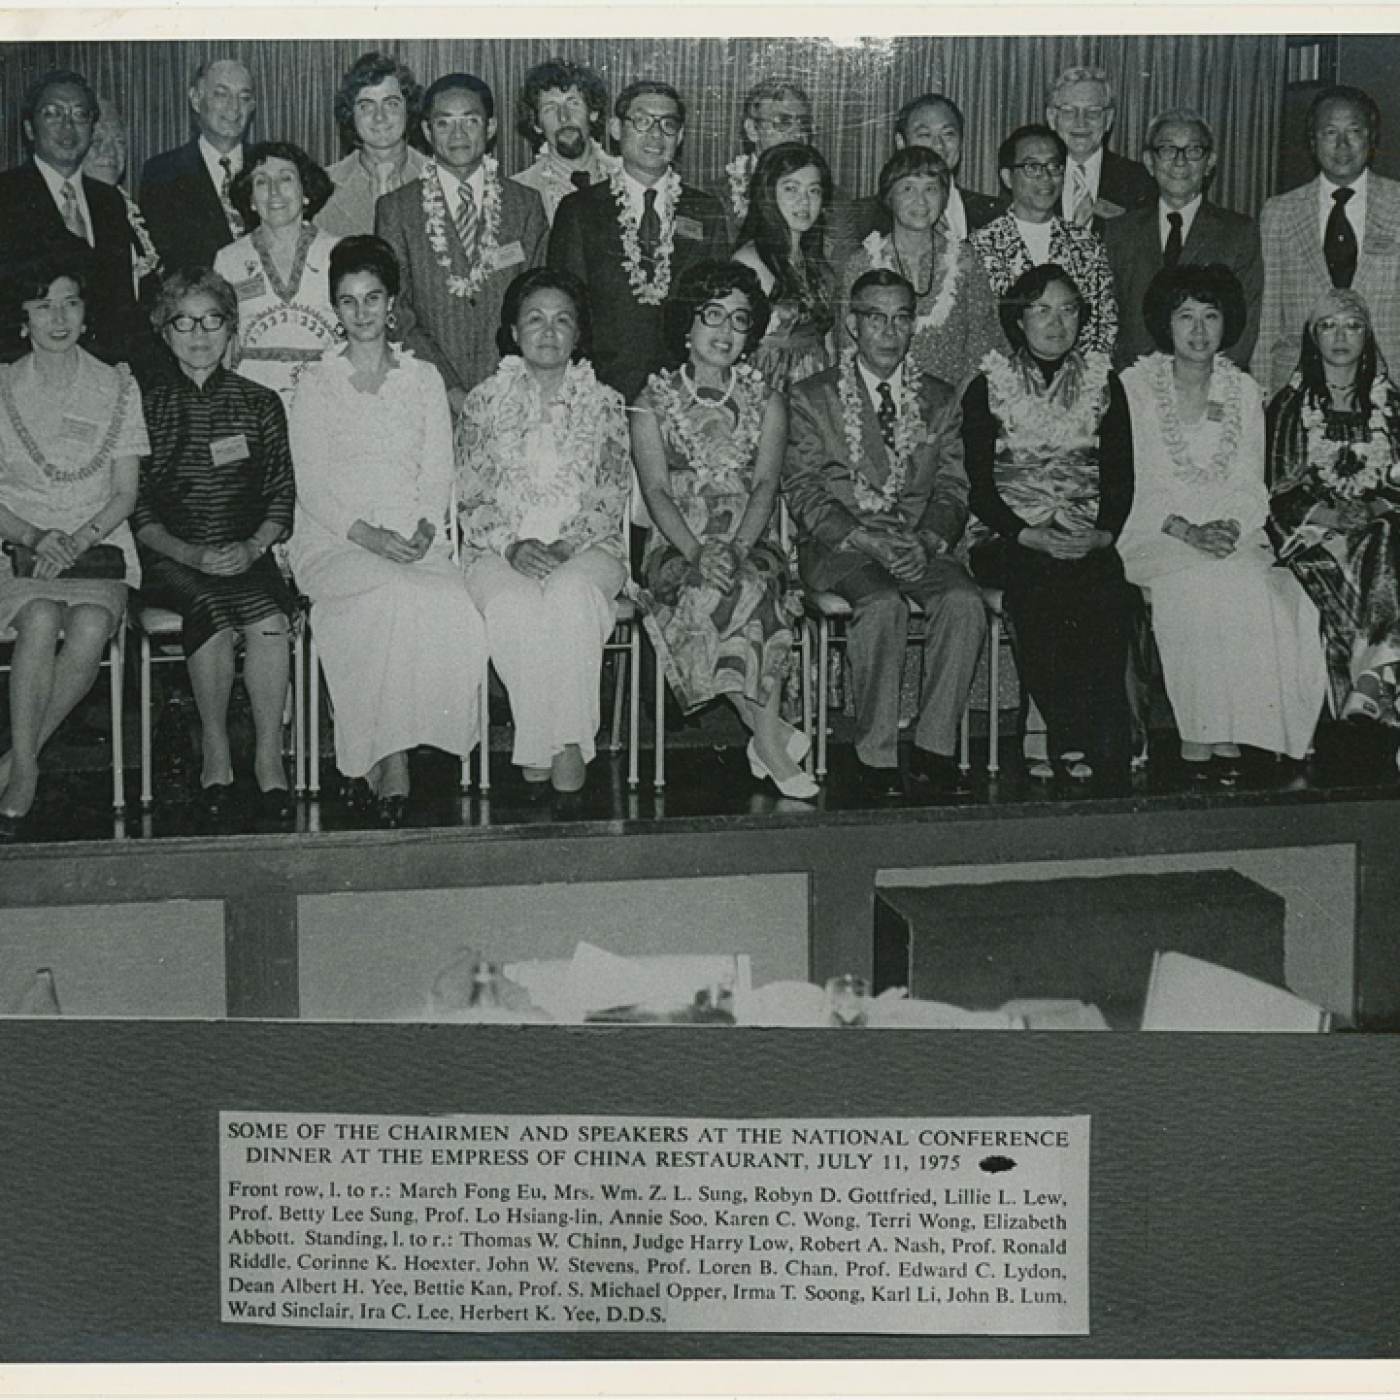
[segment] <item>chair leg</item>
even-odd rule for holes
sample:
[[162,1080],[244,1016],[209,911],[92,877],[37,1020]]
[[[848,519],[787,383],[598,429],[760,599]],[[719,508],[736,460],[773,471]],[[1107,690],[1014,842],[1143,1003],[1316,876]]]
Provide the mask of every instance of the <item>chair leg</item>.
[[[479,792],[484,799],[490,792],[490,742],[489,679],[490,668],[488,662],[483,667],[480,689],[479,708]],[[463,759],[463,774],[464,788],[469,789],[469,760]]]
[[293,752],[294,790],[298,796],[306,792],[306,680],[305,671],[306,655],[304,630],[296,629],[291,640]]
[[321,676],[318,647],[313,631],[309,639],[307,657],[308,706],[309,716],[308,771],[307,791],[313,799],[320,794],[320,722]]
[[818,621],[818,648],[817,745],[816,778],[821,781],[827,775],[827,745],[829,714],[828,682],[830,637],[829,621],[822,616]]
[[655,689],[654,712],[655,734],[654,763],[654,789],[660,793],[665,787],[665,709],[666,683],[663,664],[660,655],[655,654]]
[[801,624],[801,685],[802,727],[808,742],[808,751],[803,767],[810,774],[814,771],[816,761],[813,740],[811,649],[811,622],[804,618]]
[[988,705],[989,727],[987,773],[992,776],[999,774],[999,706],[1000,656],[1002,637],[1001,618],[994,614],[991,619],[987,642],[989,650],[988,672],[989,676],[989,698]]
[[123,689],[126,651],[125,642],[125,621],[119,623],[117,629],[109,643],[108,654],[110,677],[110,703],[112,730],[113,806],[115,815],[123,815],[125,808],[124,742],[123,726],[124,722]]
[[141,773],[140,803],[143,810],[149,810],[153,804],[152,771],[151,667],[152,663],[150,638],[143,630],[140,635],[140,751]]
[[640,623],[634,623],[629,630],[628,677],[630,711],[629,715],[628,750],[629,755],[628,782],[629,790],[636,791],[640,782],[639,746],[640,742],[641,628]]
[[614,674],[612,716],[609,747],[611,752],[615,754],[621,750],[621,736],[625,688],[628,678],[628,659],[630,652],[630,628],[625,624],[619,624],[615,631],[625,629],[629,636],[629,649],[614,653]]
[[959,754],[959,771],[964,774],[970,773],[971,767],[970,744],[970,731],[971,707],[970,703],[964,707],[960,723]]

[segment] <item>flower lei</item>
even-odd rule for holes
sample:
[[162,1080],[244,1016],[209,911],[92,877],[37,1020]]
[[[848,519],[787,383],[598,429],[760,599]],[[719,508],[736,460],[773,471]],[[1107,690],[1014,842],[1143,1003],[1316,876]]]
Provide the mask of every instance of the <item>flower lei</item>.
[[0,398],[12,428],[28,455],[51,482],[68,483],[85,480],[104,466],[110,458],[126,419],[128,406],[135,389],[135,383],[128,365],[121,363],[114,367],[118,377],[116,402],[102,440],[87,462],[71,470],[65,470],[51,463],[21,417],[13,393],[12,370],[7,369],[0,373]]
[[656,253],[653,280],[648,280],[642,261],[639,237],[640,213],[631,205],[621,167],[610,175],[609,182],[617,207],[625,270],[633,293],[637,300],[647,305],[659,305],[664,302],[670,289],[671,261],[674,244],[675,217],[681,191],[681,179],[674,170],[669,170],[655,186],[658,192],[657,208],[662,234]]
[[140,255],[134,260],[133,269],[138,281],[159,268],[160,259],[139,207],[124,187],[116,186],[125,203],[128,223],[140,246]]
[[[939,328],[946,322],[954,306],[962,270],[959,241],[951,239],[947,244],[941,263],[933,268],[935,280],[941,271],[943,281],[937,296],[927,310],[916,315],[914,333],[918,334]],[[893,260],[893,235],[883,235],[874,230],[864,240],[862,247],[869,257],[871,268],[882,268],[898,271]]]
[[[737,417],[733,432],[724,440],[698,432],[687,411],[692,404],[701,403],[682,370],[651,375],[647,388],[665,429],[683,452],[688,467],[695,472],[697,485],[719,493],[736,493],[748,490],[753,458],[761,432],[767,381],[755,366],[738,363],[732,368],[730,392],[736,405]],[[679,390],[684,384],[689,404]]]
[[446,229],[447,212],[436,161],[429,159],[424,165],[420,179],[420,186],[428,240],[438,264],[445,271],[448,291],[453,296],[472,301],[486,280],[498,245],[501,210],[501,190],[498,161],[490,155],[483,157],[483,193],[476,261],[465,278],[452,272]]
[[1179,480],[1197,485],[1224,480],[1230,474],[1242,434],[1242,404],[1245,375],[1225,356],[1216,354],[1212,368],[1212,384],[1223,387],[1225,397],[1219,443],[1209,462],[1204,467],[1197,463],[1191,454],[1177,408],[1171,356],[1158,352],[1139,361],[1154,395],[1160,432],[1175,468],[1174,474]]
[[749,205],[749,185],[757,160],[751,153],[740,153],[723,168],[728,178],[730,201],[735,217],[741,221],[747,216]]
[[1108,376],[1111,366],[1109,356],[1100,350],[1085,353],[1083,373],[1074,403],[1048,403],[1049,392],[1042,390],[1039,370],[1030,370],[1024,375],[1017,363],[1001,352],[991,350],[979,365],[987,380],[990,404],[1001,424],[998,447],[1004,442],[1018,450],[1056,456],[1081,448],[1098,436],[1098,426],[1106,404]]
[[1396,452],[1388,427],[1392,390],[1387,378],[1378,378],[1374,386],[1373,405],[1366,426],[1367,436],[1364,443],[1328,437],[1325,410],[1310,392],[1302,396],[1301,422],[1305,431],[1306,462],[1323,488],[1344,499],[1354,500],[1370,496],[1380,489],[1392,471],[1400,477],[1400,465],[1395,462]]
[[858,465],[862,459],[861,416],[863,392],[858,381],[855,349],[848,347],[842,354],[838,385],[838,396],[842,410],[842,421],[857,506],[863,513],[876,514],[891,509],[902,494],[916,447],[924,440],[923,424],[916,393],[910,382],[915,377],[907,368],[902,378],[902,385],[896,404],[895,439],[889,473],[882,487],[875,487]]

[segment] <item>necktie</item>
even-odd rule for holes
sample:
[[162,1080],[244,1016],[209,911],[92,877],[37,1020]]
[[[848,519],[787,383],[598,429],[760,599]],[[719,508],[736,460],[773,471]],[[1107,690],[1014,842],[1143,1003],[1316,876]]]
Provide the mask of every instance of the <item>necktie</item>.
[[660,218],[656,208],[656,189],[647,189],[644,194],[644,206],[638,228],[638,239],[643,263],[649,280],[654,276],[655,258],[661,235]]
[[1183,216],[1179,211],[1168,212],[1169,231],[1163,254],[1163,266],[1168,267],[1175,267],[1180,261],[1183,243],[1182,231],[1183,225]]
[[583,170],[571,172],[570,179],[575,189],[580,190],[585,190],[589,188],[591,184],[589,173]]
[[61,189],[63,222],[71,234],[85,243],[89,243],[87,226],[77,200],[77,195],[70,181],[65,180],[62,184]]
[[1089,225],[1092,221],[1094,203],[1085,167],[1078,163],[1072,163],[1072,196],[1073,201],[1072,220],[1076,225],[1083,227]]
[[470,186],[463,184],[461,188],[461,196],[456,215],[455,223],[458,234],[469,261],[474,260],[476,252],[476,242],[478,230],[478,215]]
[[1350,288],[1356,271],[1358,256],[1358,246],[1355,232],[1345,212],[1345,206],[1354,194],[1354,189],[1343,187],[1333,193],[1334,204],[1327,221],[1324,239],[1324,252],[1333,285],[1340,288]]
[[889,383],[882,380],[877,386],[879,400],[876,415],[883,442],[888,450],[894,451],[897,413]]
[[220,199],[226,220],[235,239],[246,231],[242,219],[231,200],[230,195],[233,173],[231,156],[222,156],[219,161],[223,174],[220,190]]

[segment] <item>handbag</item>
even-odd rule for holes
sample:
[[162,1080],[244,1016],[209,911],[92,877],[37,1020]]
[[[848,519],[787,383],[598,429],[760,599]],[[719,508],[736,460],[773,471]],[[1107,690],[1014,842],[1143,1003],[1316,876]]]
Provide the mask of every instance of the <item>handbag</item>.
[[[126,575],[126,560],[123,550],[116,545],[101,543],[89,547],[66,569],[56,576],[59,580],[123,580]],[[16,542],[5,542],[4,551],[10,556],[14,575],[20,578],[33,577],[38,557],[34,549]]]

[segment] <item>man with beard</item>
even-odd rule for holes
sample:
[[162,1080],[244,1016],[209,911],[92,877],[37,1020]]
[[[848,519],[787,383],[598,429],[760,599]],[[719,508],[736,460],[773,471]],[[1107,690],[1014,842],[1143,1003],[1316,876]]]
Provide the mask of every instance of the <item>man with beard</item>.
[[517,183],[538,192],[551,225],[559,202],[567,195],[608,178],[622,164],[619,158],[607,154],[600,143],[606,118],[608,93],[602,79],[590,67],[562,58],[551,58],[528,71],[518,102],[518,130],[538,153],[532,165],[510,177]]

